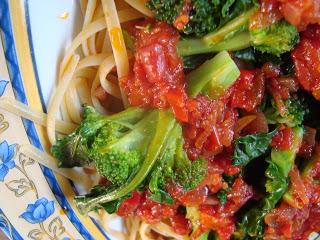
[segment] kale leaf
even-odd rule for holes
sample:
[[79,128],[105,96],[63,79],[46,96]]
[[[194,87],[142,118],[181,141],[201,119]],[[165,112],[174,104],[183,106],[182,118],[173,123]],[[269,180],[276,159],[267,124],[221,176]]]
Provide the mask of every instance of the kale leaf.
[[235,143],[235,147],[233,159],[233,165],[238,166],[243,166],[247,165],[250,161],[256,158],[265,154],[269,147],[272,138],[275,134],[277,130],[267,133],[262,133],[249,135],[242,137],[238,138]]

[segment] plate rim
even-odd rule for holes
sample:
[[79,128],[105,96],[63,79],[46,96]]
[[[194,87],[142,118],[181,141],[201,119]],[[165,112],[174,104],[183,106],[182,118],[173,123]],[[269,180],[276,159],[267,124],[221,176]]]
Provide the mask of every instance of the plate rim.
[[[16,1],[14,0],[2,0],[0,3],[0,16],[2,20],[0,23],[0,28],[3,47],[5,54],[6,63],[15,97],[19,101],[31,107],[45,111],[46,107],[43,97],[39,78],[37,68],[33,45],[29,11],[29,1],[25,0]],[[71,200],[75,194],[75,190],[73,184],[68,180],[55,173],[50,169],[42,166],[42,172],[57,202],[65,212],[69,220],[84,239],[110,239],[106,232],[94,218],[90,217],[85,217],[78,213],[72,200]],[[45,137],[45,132],[41,127],[37,126],[32,122],[26,119],[22,119],[26,133],[31,144],[41,150],[46,148],[42,146],[48,146],[48,141]],[[13,225],[7,219],[3,209],[0,208],[0,214],[9,227],[7,228],[1,228],[8,237],[15,239],[23,239]],[[21,54],[21,43],[23,43],[24,55]],[[26,60],[29,62],[20,65],[19,62],[26,62],[22,60]],[[61,187],[66,188],[62,190]]]

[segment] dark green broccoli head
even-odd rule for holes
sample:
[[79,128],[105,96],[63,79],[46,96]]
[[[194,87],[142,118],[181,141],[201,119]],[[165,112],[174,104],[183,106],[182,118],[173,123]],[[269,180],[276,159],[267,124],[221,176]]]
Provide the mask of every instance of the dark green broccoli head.
[[177,16],[178,16],[183,6],[184,2],[184,0],[151,0],[146,3],[147,7],[154,12],[155,12],[155,16],[158,21],[163,21],[172,24]]
[[103,117],[90,106],[85,106],[83,114],[83,120],[80,125],[75,132],[58,140],[55,145],[52,146],[52,152],[55,157],[59,160],[59,167],[67,167],[83,166],[88,164],[92,161],[89,157],[89,149],[93,142],[98,131],[106,122]]
[[264,52],[279,56],[281,54],[290,51],[299,41],[299,34],[296,27],[290,24],[284,20],[282,20],[276,23],[275,23],[270,26],[252,30],[250,32],[251,38],[251,42],[254,47],[260,51],[264,53]]
[[57,141],[55,145],[53,145],[51,150],[54,157],[55,157],[59,160],[58,162],[58,166],[60,167],[69,168],[77,166],[81,166],[88,165],[91,161],[88,155],[89,153],[88,144],[86,139],[82,138],[82,136],[76,133],[67,136]]

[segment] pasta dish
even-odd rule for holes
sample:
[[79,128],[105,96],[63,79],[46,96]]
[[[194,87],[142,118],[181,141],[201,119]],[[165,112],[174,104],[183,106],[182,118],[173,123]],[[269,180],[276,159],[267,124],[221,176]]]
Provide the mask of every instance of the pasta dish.
[[[82,29],[67,48],[60,64],[58,80],[46,113],[35,111],[12,99],[0,98],[0,107],[47,127],[48,140],[52,143],[51,152],[45,153],[25,144],[21,148],[40,162],[84,187],[87,192],[74,198],[79,213],[99,216],[107,231],[117,239],[189,239],[193,240],[264,239],[268,240],[305,239],[313,232],[320,231],[320,144],[319,140],[320,88],[320,0],[136,0],[80,0],[83,17]],[[119,231],[111,228],[109,223],[117,216],[121,217],[126,230]]]

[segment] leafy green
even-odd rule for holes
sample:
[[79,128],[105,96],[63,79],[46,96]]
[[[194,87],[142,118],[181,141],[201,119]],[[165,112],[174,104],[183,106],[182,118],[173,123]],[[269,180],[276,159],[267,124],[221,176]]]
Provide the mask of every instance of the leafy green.
[[189,96],[194,97],[201,93],[210,97],[211,98],[218,98],[233,84],[240,74],[240,72],[238,68],[230,56],[226,51],[222,51],[213,58],[207,61],[195,70],[190,73],[186,78],[187,84],[188,82],[187,91]]
[[89,148],[93,141],[97,132],[105,123],[102,117],[94,111],[94,109],[90,107],[85,107],[83,115],[84,121],[80,125],[75,132],[61,139],[60,138],[54,146],[53,144],[52,151],[53,155],[59,160],[59,167],[65,167],[67,168],[77,166],[83,166],[88,164],[92,161],[89,157]]
[[265,185],[266,189],[266,196],[260,201],[259,205],[251,209],[243,215],[241,222],[238,225],[237,235],[243,237],[248,235],[252,237],[262,237],[264,229],[264,219],[265,215],[271,211],[276,205],[286,191],[288,187],[288,175],[289,171],[294,165],[294,161],[303,137],[303,130],[301,127],[297,127],[293,129],[294,131],[294,138],[293,143],[289,150],[283,151],[272,149],[270,159],[267,160],[269,165],[265,173],[267,180]]
[[275,134],[277,130],[267,133],[262,133],[250,135],[238,138],[235,142],[235,147],[233,159],[233,165],[239,166],[243,166],[247,165],[250,161],[256,158],[261,156],[267,152],[270,143],[272,138]]
[[[205,0],[191,0],[192,9],[189,15],[189,21],[185,27],[180,31],[186,35],[202,36],[207,33],[211,32],[219,28],[232,19],[236,17],[258,2],[254,0],[225,0],[221,1]],[[155,14],[156,19],[160,21],[164,21],[170,24],[173,24],[175,20],[179,15],[185,2],[186,1],[180,0],[149,0],[146,4],[147,7],[152,10]]]
[[228,188],[227,190],[222,189],[218,191],[216,195],[217,195],[218,198],[221,205],[224,205],[227,201],[227,195],[229,191],[230,191],[230,188],[228,192]]
[[183,150],[183,143],[181,139],[178,142],[175,162],[174,165],[175,176],[174,177],[175,181],[180,185],[187,191],[196,188],[201,181],[203,181],[207,170],[207,161],[201,158],[199,158],[193,161],[190,161],[187,156],[187,155]]
[[271,105],[264,113],[266,117],[269,124],[284,124],[289,127],[293,127],[301,125],[304,119],[304,116],[307,115],[309,110],[304,102],[304,99],[301,97],[293,96],[283,102],[287,110],[284,115],[281,115],[278,109],[274,100],[272,98],[271,103]]
[[200,158],[194,161],[190,161],[183,149],[182,127],[177,123],[168,139],[167,146],[163,151],[156,166],[154,168],[150,175],[149,187],[150,193],[150,198],[155,201],[160,203],[173,204],[173,200],[171,196],[166,192],[165,187],[168,181],[174,182],[183,187],[185,191],[187,191],[196,188],[199,184],[204,178],[207,171],[207,162]]

